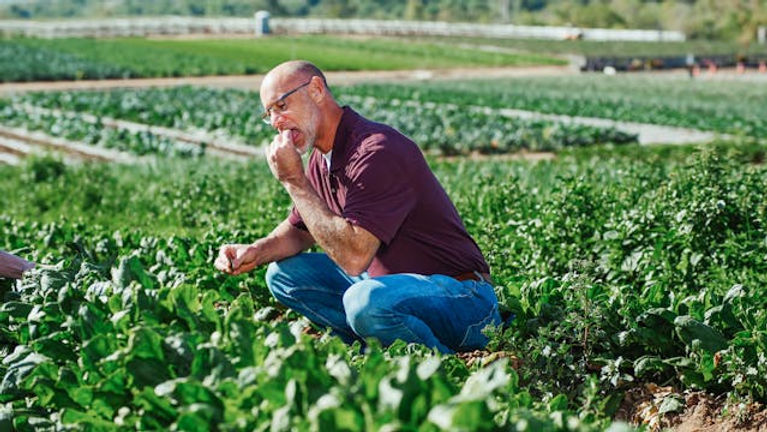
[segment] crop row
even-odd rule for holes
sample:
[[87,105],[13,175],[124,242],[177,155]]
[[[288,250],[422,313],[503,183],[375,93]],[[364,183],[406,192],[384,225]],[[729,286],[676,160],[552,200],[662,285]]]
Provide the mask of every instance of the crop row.
[[342,92],[364,97],[423,101],[500,108],[513,108],[546,113],[603,118],[626,121],[693,128],[754,137],[767,137],[767,87],[747,82],[694,80],[676,77],[619,75],[614,77],[579,75],[581,76],[523,78],[489,81],[440,82],[409,84],[375,84],[342,88]]
[[32,113],[9,104],[0,105],[0,124],[25,129],[31,131],[40,131],[49,135],[100,147],[121,151],[140,156],[149,155],[188,157],[202,156],[205,151],[204,147],[178,141],[144,131],[137,132],[107,127],[100,123],[92,123],[84,120],[76,113],[59,114],[53,113]]
[[[452,105],[430,105],[406,103],[396,100],[365,98],[350,95],[342,96],[342,100],[370,118],[393,126],[414,139],[425,151],[445,155],[466,154],[476,152],[489,154],[514,152],[522,149],[535,150],[556,150],[561,148],[606,143],[622,144],[636,142],[636,136],[614,130],[545,121],[535,121],[510,118],[493,111],[468,110]],[[127,91],[113,91],[106,93],[76,92],[36,94],[24,97],[25,102],[49,108],[74,110],[150,124],[183,129],[192,128],[224,132],[241,137],[246,141],[258,145],[266,144],[275,133],[259,120],[260,107],[257,94],[232,90],[227,91],[184,87],[167,90]]]
[[767,176],[764,166],[741,163],[764,152],[764,147],[744,156],[736,142],[676,158],[652,149],[620,149],[624,155],[594,157],[575,152],[549,163],[488,162],[434,162],[433,167],[492,266],[500,302],[518,316],[509,328],[493,330],[490,351],[518,356],[522,363],[515,372],[508,363],[468,367],[456,357],[433,355],[418,347],[402,345],[360,353],[330,335],[309,339],[296,315],[273,310],[261,269],[250,275],[229,278],[213,271],[210,260],[221,242],[251,240],[265,234],[288,213],[289,200],[264,164],[225,165],[216,161],[173,161],[157,167],[70,167],[44,159],[20,168],[1,168],[0,203],[6,216],[0,225],[0,249],[24,248],[37,260],[59,266],[41,269],[18,290],[7,291],[0,312],[0,341],[9,355],[0,368],[6,410],[13,410],[19,423],[91,422],[97,426],[115,422],[141,429],[187,428],[256,429],[271,423],[275,429],[338,428],[468,429],[499,428],[603,429],[632,383],[667,382],[679,389],[703,389],[741,401],[767,402],[767,298],[761,288],[767,283],[767,211],[763,189]]
[[185,130],[196,129],[242,137],[252,144],[259,144],[273,133],[260,119],[261,106],[257,94],[239,90],[222,90],[203,87],[194,87],[185,86],[165,89],[94,91],[52,92],[25,94],[16,101],[40,107],[93,114],[99,116],[121,119],[144,124]]
[[122,67],[105,63],[94,59],[81,58],[75,54],[67,53],[43,47],[36,47],[13,43],[0,39],[0,82],[31,81],[118,78],[126,78],[130,76],[130,71]]
[[448,105],[437,105],[433,107],[428,105],[404,103],[396,99],[388,101],[370,98],[361,99],[349,96],[344,98],[344,102],[356,102],[351,104],[363,114],[378,121],[391,125],[409,136],[426,150],[445,155],[467,154],[475,151],[483,154],[508,153],[521,150],[544,151],[553,151],[568,147],[575,147],[609,143],[620,144],[637,143],[636,135],[625,133],[609,128],[600,128],[547,121],[524,120],[505,116],[499,113],[481,111]]
[[421,39],[429,41],[440,41],[447,44],[455,45],[468,43],[480,47],[494,46],[523,52],[557,54],[575,54],[587,56],[617,56],[621,57],[662,56],[685,56],[690,53],[696,56],[717,55],[734,55],[738,54],[753,55],[765,55],[764,46],[757,43],[753,43],[746,47],[739,43],[706,39],[689,40],[683,42],[665,41],[655,42],[621,41],[569,40],[524,39],[467,37],[434,37]]

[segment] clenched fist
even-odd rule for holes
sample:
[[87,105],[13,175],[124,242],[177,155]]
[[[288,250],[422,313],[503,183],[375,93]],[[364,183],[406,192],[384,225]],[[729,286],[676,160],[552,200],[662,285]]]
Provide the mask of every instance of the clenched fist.
[[248,244],[228,244],[221,247],[217,258],[214,264],[216,269],[231,275],[238,275],[250,271],[255,268],[258,264],[256,259],[257,249],[254,245]]
[[304,176],[303,167],[301,156],[292,139],[291,130],[286,129],[274,138],[267,151],[267,161],[274,176],[281,182],[291,182],[299,180]]

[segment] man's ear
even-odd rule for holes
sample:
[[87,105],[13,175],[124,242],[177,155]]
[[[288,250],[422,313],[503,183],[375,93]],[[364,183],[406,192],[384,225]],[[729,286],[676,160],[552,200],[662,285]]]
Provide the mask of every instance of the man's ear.
[[311,81],[308,87],[309,92],[310,96],[314,101],[318,103],[324,99],[327,94],[327,90],[321,77],[315,75],[311,79]]

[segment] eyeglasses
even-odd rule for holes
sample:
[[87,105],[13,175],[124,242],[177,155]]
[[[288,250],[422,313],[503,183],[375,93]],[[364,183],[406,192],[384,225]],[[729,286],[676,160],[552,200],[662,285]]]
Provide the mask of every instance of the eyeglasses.
[[279,113],[287,110],[287,105],[286,100],[288,97],[311,83],[311,79],[303,84],[285,93],[269,106],[270,107],[265,108],[264,112],[261,116],[262,120],[268,125],[272,126],[271,118],[272,112],[275,111]]

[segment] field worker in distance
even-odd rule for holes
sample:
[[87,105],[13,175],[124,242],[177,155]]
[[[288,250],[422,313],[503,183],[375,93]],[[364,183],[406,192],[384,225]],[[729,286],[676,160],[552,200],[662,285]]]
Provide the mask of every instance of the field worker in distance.
[[15,279],[22,279],[24,272],[28,271],[35,267],[35,263],[31,262],[12,254],[0,250],[0,277]]
[[[324,74],[310,62],[290,61],[273,68],[263,80],[259,95],[265,110],[262,118],[278,132],[267,151],[268,165],[292,199],[293,207],[288,217],[266,237],[251,244],[223,244],[215,263],[217,269],[236,276],[269,262],[265,281],[276,300],[309,318],[315,324],[330,327],[349,344],[357,339],[376,338],[387,346],[397,339],[432,346],[445,353],[482,349],[488,341],[481,329],[501,322],[488,266],[476,242],[468,234],[457,211],[414,142],[391,127],[368,120],[347,106],[340,107],[329,90]],[[325,253],[303,252],[316,243]],[[305,171],[300,155],[311,152]]]

